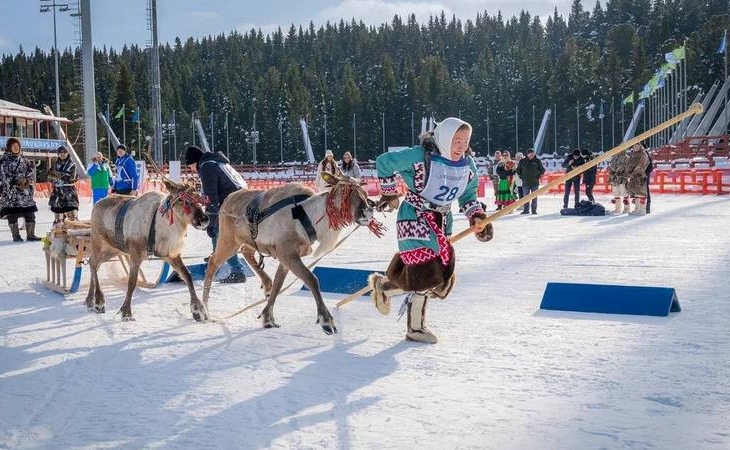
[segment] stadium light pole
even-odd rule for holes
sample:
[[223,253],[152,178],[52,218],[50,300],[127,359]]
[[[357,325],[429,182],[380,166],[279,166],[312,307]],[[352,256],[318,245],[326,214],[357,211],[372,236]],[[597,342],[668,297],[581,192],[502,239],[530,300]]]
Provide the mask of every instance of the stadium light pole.
[[59,53],[57,43],[56,9],[60,12],[64,12],[69,10],[69,5],[66,3],[58,3],[54,0],[40,0],[41,3],[40,8],[41,13],[49,12],[52,8],[53,12],[54,47],[55,63],[55,96],[56,116],[60,116],[60,102],[59,79]]

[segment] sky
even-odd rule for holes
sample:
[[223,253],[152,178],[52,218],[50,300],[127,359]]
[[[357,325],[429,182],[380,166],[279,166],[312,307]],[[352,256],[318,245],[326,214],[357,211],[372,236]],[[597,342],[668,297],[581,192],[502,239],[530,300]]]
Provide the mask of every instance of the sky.
[[[188,293],[182,282],[134,290],[132,309],[136,322],[122,322],[117,312],[124,299],[125,282],[117,262],[103,264],[99,275],[106,299],[106,314],[88,313],[83,303],[89,284],[89,266],[83,267],[80,290],[64,298],[36,281],[46,276],[44,255],[38,242],[12,242],[5,220],[0,227],[0,449],[301,449],[608,450],[683,449],[726,450],[730,448],[730,305],[727,294],[730,254],[730,196],[654,194],[649,216],[560,217],[561,195],[551,193],[538,198],[538,215],[510,214],[495,221],[495,239],[484,244],[469,236],[455,244],[457,283],[447,299],[429,301],[426,324],[440,339],[435,346],[405,342],[406,318],[396,320],[402,297],[396,297],[390,316],[379,315],[368,296],[336,309],[344,294],[322,294],[340,332],[327,336],[316,322],[315,300],[296,283],[279,297],[274,310],[280,328],[264,329],[258,316],[263,304],[230,319],[226,317],[263,298],[258,278],[251,276],[245,284],[213,283],[209,305],[216,322],[200,324],[191,319]],[[540,310],[541,297],[548,281],[675,288],[682,310],[665,317]],[[318,263],[318,267],[383,271],[396,248],[395,214],[377,214],[389,229],[381,240],[362,227]],[[205,231],[189,228],[183,255],[187,264],[199,264],[212,247]],[[38,199],[37,232],[46,233],[54,219],[45,199]],[[160,272],[161,261],[142,263],[148,280]],[[465,216],[454,213],[454,232],[469,228]],[[90,200],[82,196],[79,217],[90,218]],[[319,278],[326,289],[335,283],[336,274]],[[597,192],[597,200],[610,210],[609,195]],[[273,275],[278,262],[267,257],[266,270]],[[494,213],[491,187],[483,199]],[[194,288],[202,296],[203,281],[197,280]],[[68,260],[69,277],[74,276],[73,260]]]
[[[196,38],[230,32],[236,30],[243,33],[255,28],[267,33],[279,27],[286,31],[291,24],[307,26],[311,20],[317,26],[330,22],[354,18],[367,24],[376,25],[391,21],[396,14],[404,18],[414,12],[419,22],[426,22],[430,15],[439,15],[443,10],[448,18],[454,15],[464,20],[475,18],[477,14],[486,11],[492,15],[501,10],[503,17],[511,17],[524,9],[545,19],[556,7],[561,15],[567,16],[571,0],[556,0],[552,1],[528,0],[517,3],[506,0],[487,1],[477,0],[402,1],[396,0],[275,0],[269,4],[256,0],[157,0],[159,42],[172,42],[179,36],[183,41],[190,37]],[[37,46],[48,52],[53,46],[53,13],[39,13],[41,3],[68,3],[75,8],[76,0],[0,0],[0,54],[16,54],[21,45],[27,53]],[[91,0],[92,34],[95,47],[110,46],[118,50],[125,44],[145,45],[151,40],[147,22],[148,0]],[[71,11],[57,13],[56,19],[58,48],[69,48],[77,46],[77,19],[71,17]]]

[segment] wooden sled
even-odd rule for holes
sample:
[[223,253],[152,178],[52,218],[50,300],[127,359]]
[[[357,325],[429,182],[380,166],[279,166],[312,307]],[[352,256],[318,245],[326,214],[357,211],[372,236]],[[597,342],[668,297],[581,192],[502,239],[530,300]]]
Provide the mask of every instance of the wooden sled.
[[[86,221],[65,221],[53,226],[51,233],[44,240],[43,250],[46,258],[46,279],[42,280],[42,284],[49,289],[63,295],[73,294],[78,291],[80,286],[83,266],[87,264],[91,248],[91,224]],[[140,267],[137,286],[144,288],[154,288],[166,281],[170,271],[169,263],[164,262],[159,275],[153,282],[149,282]],[[129,274],[129,260],[127,255],[122,254],[118,258],[126,274]],[[67,273],[67,263],[70,259],[74,261],[74,268],[73,277],[69,287]]]

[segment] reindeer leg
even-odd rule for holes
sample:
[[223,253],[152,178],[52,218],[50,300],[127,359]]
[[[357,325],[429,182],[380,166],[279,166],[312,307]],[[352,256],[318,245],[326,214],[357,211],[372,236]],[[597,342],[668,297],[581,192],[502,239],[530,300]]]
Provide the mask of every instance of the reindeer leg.
[[[97,276],[98,265],[95,260],[95,259],[92,255],[89,259],[90,277],[90,283],[88,292],[85,300],[85,304],[89,312],[95,311],[95,294],[97,290]],[[105,312],[103,311],[96,311],[99,312]]]
[[88,263],[91,275],[91,279],[88,293],[86,298],[85,303],[89,312],[93,311],[99,314],[105,313],[105,298],[101,289],[98,272],[101,264],[107,261],[117,253],[113,248],[101,246],[101,248],[93,249],[90,257]]
[[203,298],[203,303],[207,309],[210,291],[215,274],[219,267],[226,263],[229,258],[236,254],[241,244],[237,242],[234,235],[232,238],[220,236],[217,242],[214,253],[210,256],[206,267],[206,271],[204,283]]
[[138,257],[134,257],[130,255],[130,266],[127,290],[124,302],[120,309],[123,321],[133,321],[135,320],[132,314],[131,307],[131,303],[132,295],[136,287],[141,261]]
[[280,292],[282,286],[287,274],[289,271],[284,264],[280,263],[276,272],[271,289],[267,304],[259,317],[262,318],[264,328],[280,327],[275,320],[273,312],[273,308],[277,297]]
[[[311,291],[317,306],[317,323],[319,323],[326,334],[330,335],[338,332],[332,316],[327,308],[322,298],[317,277],[309,270],[298,255],[290,255],[286,258],[287,264],[292,272],[306,284]],[[284,258],[280,258],[280,262],[284,261]]]
[[272,290],[272,280],[264,270],[260,267],[258,262],[255,257],[255,250],[254,250],[247,246],[244,246],[242,252],[244,258],[249,265],[252,269],[257,275],[261,281],[261,287],[264,292],[266,298],[270,297]]
[[169,263],[174,268],[185,283],[188,288],[190,296],[190,307],[192,315],[195,321],[199,322],[206,321],[210,318],[207,309],[197,296],[191,274],[190,274],[189,270],[184,263],[180,255],[176,256],[168,259]]

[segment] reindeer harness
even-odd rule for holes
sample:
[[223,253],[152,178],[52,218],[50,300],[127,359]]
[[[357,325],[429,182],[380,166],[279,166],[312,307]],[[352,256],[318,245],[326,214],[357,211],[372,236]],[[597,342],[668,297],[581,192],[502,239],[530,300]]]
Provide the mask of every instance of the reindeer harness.
[[[123,225],[126,213],[129,207],[134,201],[129,201],[124,203],[117,213],[115,218],[114,233],[114,238],[117,245],[118,249],[126,253],[129,252],[125,239],[123,229]],[[154,249],[156,237],[156,220],[158,208],[156,207],[153,214],[147,241],[147,248],[148,254],[157,256]]]
[[316,241],[316,232],[309,217],[307,215],[300,203],[305,201],[311,197],[309,194],[300,194],[285,198],[276,202],[267,208],[261,209],[265,192],[264,190],[255,196],[246,208],[246,219],[248,220],[252,239],[255,240],[258,234],[258,228],[260,223],[282,208],[293,205],[292,211],[292,218],[300,222],[307,233],[310,242]]

